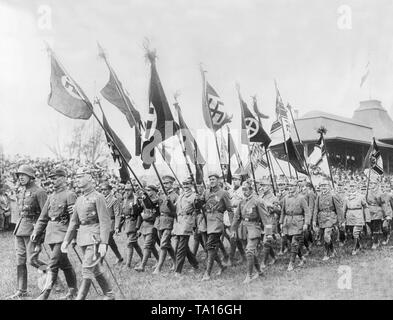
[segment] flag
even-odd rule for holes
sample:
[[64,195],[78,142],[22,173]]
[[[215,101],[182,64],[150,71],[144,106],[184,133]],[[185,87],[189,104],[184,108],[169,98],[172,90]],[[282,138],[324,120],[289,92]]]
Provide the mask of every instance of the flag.
[[371,170],[371,173],[375,174],[379,176],[383,175],[384,171],[383,170],[383,162],[381,154],[374,138],[373,137],[373,141],[371,145],[368,160],[369,158],[369,166]]
[[52,107],[59,112],[70,118],[87,120],[91,117],[93,108],[91,103],[82,90],[61,65],[56,58],[53,52],[49,48],[51,59],[51,70],[50,83],[51,91],[48,98],[48,105]]
[[270,117],[260,112],[257,105],[257,101],[256,96],[251,97],[253,98],[253,109],[256,115],[260,118],[264,119],[268,119]]
[[145,141],[142,146],[142,152],[141,156],[144,168],[149,168],[151,164],[155,161],[154,149],[159,143],[163,142],[171,137],[176,133],[178,126],[175,122],[166,97],[157,71],[156,66],[156,54],[152,51],[148,51],[147,56],[151,65],[151,73],[149,89],[149,114],[146,126],[146,132]]
[[369,75],[370,71],[369,66],[370,66],[370,62],[367,62],[363,76],[361,78],[360,86],[361,88],[367,79]]
[[289,139],[291,135],[290,132],[290,124],[288,114],[288,109],[284,105],[279,91],[276,83],[275,82],[276,92],[276,119],[273,123],[271,127],[270,133],[271,143],[272,146],[283,142],[285,136],[285,139]]
[[[130,178],[127,166],[120,154],[121,153],[125,159],[127,163],[131,160],[132,156],[124,144],[121,140],[112,129],[109,125],[104,114],[103,117],[103,125],[105,129],[105,134],[108,145],[110,147],[112,156],[114,161],[119,167],[119,172],[121,180],[121,183],[125,183],[130,180]],[[115,144],[114,146],[113,141]]]
[[229,126],[228,129],[228,137],[229,141],[228,146],[229,151],[228,149],[229,158],[232,158],[233,155],[235,155],[237,160],[237,162],[240,168],[243,169],[244,169],[243,166],[240,156],[240,155],[237,149],[233,139],[232,136],[229,131]]
[[203,168],[203,166],[206,162],[201,153],[196,141],[186,123],[185,123],[178,101],[174,105],[176,110],[178,114],[178,121],[179,129],[177,133],[180,137],[182,139],[186,154],[187,154],[193,164],[201,164]]
[[247,105],[241,96],[239,90],[239,97],[241,109],[242,133],[242,144],[249,144],[249,142],[256,143],[260,143],[267,148],[271,141],[270,137],[267,134],[262,127],[260,121],[256,119],[249,109]]
[[312,181],[317,184],[322,180],[325,179],[331,180],[330,169],[328,163],[326,148],[324,144],[324,140],[321,132],[320,136],[317,142],[314,146],[314,148],[312,152],[308,158],[308,166],[311,178]]
[[261,167],[266,168],[268,164],[267,163],[263,158],[264,156],[266,159],[266,153],[261,144],[253,144],[251,148],[251,153],[250,158],[245,167],[244,171],[247,172],[251,172],[251,161],[254,167],[254,170],[261,166]]
[[203,86],[202,107],[204,120],[208,128],[216,131],[223,127],[227,123],[231,122],[233,115],[229,116],[223,109],[224,104],[220,97],[211,85],[207,82],[205,78],[204,72],[201,68],[202,77],[203,81]]

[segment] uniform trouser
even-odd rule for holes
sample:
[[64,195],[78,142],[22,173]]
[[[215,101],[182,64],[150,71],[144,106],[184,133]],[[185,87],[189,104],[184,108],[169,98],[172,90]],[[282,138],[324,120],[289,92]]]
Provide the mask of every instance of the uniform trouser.
[[50,259],[48,265],[48,269],[51,273],[55,275],[55,278],[53,282],[55,282],[58,273],[59,267],[64,273],[67,284],[69,288],[76,288],[77,284],[76,275],[72,265],[66,253],[61,252],[60,247],[61,249],[61,243],[54,244],[49,244],[51,251]]
[[377,219],[375,220],[371,220],[370,226],[373,243],[377,243],[380,242],[382,235],[382,221],[381,219]]
[[304,245],[307,249],[309,248],[309,244],[312,243],[313,243],[313,238],[311,230],[311,226],[308,226],[308,228],[305,232],[304,230]]
[[[150,234],[145,234],[143,235],[144,239],[144,248],[143,246],[144,252],[144,259],[142,259],[146,262],[150,255],[150,253],[153,253],[154,257],[158,260],[158,253],[156,248],[155,245],[157,237],[157,234],[155,233],[148,233]],[[146,258],[145,256],[146,254]]]
[[239,251],[239,252],[243,258],[244,258],[246,254],[244,249],[242,240],[240,239],[239,238],[237,234],[236,237],[232,237],[230,240],[230,251],[229,256],[230,260],[233,260],[235,256],[236,251],[236,247]]
[[4,213],[0,213],[0,231],[4,230],[5,226],[5,217]]
[[249,276],[251,276],[255,264],[259,270],[259,265],[257,257],[257,249],[260,238],[258,237],[259,238],[254,238],[252,239],[248,238],[247,240],[247,244],[245,250],[247,261],[248,271],[247,269],[248,275]]
[[96,245],[88,245],[86,246],[81,246],[82,254],[83,255],[82,262],[82,275],[83,279],[89,279],[93,280],[94,278],[103,274],[103,271],[100,263],[93,264],[95,263],[94,251],[98,249],[93,247]]
[[195,256],[196,255],[200,244],[205,251],[206,251],[207,233],[205,232],[196,232],[193,237],[194,241],[194,244],[192,252]]
[[29,236],[15,236],[15,245],[17,261],[17,265],[23,265],[27,263],[38,269],[42,269],[42,270],[46,269],[46,264],[38,259],[39,254],[41,250],[34,252],[35,247],[35,243],[31,242]]
[[361,225],[348,225],[350,226],[346,226],[346,233],[352,235],[352,236],[354,240],[354,249],[358,249],[360,247],[360,243],[361,233],[363,229],[363,226]]
[[175,260],[175,253],[171,243],[171,229],[165,229],[163,230],[159,230],[158,232],[160,240],[160,250],[165,249],[166,249],[173,260]]
[[304,239],[303,234],[293,235],[287,235],[287,239],[289,243],[290,241],[291,247],[291,249],[290,262],[294,263],[297,255],[300,257],[298,258],[302,258],[302,248]]
[[391,220],[384,220],[382,224],[382,228],[383,236],[384,240],[388,240],[390,235],[391,229]]
[[331,250],[333,250],[333,243],[336,236],[335,228],[333,227],[328,227],[324,228],[320,228],[320,229],[322,233],[326,251],[328,252]]
[[190,263],[194,268],[198,268],[198,261],[197,261],[195,256],[191,251],[189,247],[189,235],[180,235],[176,236],[177,240],[176,251],[176,270],[174,270],[178,273],[181,273],[185,260],[186,256],[187,257]]
[[269,255],[273,258],[275,258],[275,255],[273,247],[274,247],[274,240],[272,235],[265,235],[263,241],[263,260],[264,264],[266,264],[269,257]]
[[117,259],[121,259],[122,257],[120,253],[117,245],[115,241],[113,235],[114,237],[114,231],[111,231],[109,235],[108,244],[111,249],[114,253],[117,258]]
[[220,267],[221,269],[222,267],[221,260],[218,254],[218,250],[220,246],[222,243],[220,239],[221,237],[221,233],[211,233],[207,235],[206,249],[208,253],[208,257],[207,268],[206,272],[209,276],[211,273],[214,261],[216,261]]

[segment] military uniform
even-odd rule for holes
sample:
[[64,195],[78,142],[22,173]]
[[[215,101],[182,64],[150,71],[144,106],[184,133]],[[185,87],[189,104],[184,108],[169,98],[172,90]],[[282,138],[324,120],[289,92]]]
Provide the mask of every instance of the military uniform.
[[176,207],[177,219],[174,224],[173,232],[177,239],[176,244],[176,265],[175,269],[176,273],[181,273],[184,263],[186,256],[191,264],[195,269],[198,268],[198,262],[195,256],[191,251],[188,244],[190,235],[192,235],[193,231],[195,227],[195,217],[196,213],[195,202],[195,194],[191,189],[182,193],[177,200]]
[[352,232],[354,240],[354,247],[352,253],[354,256],[360,247],[360,235],[366,223],[370,221],[369,211],[368,206],[363,196],[355,192],[351,193],[345,198],[343,206],[343,216],[347,232]]
[[287,236],[288,241],[291,242],[291,251],[290,264],[294,264],[297,254],[302,260],[302,254],[301,249],[303,245],[303,228],[304,224],[309,225],[311,220],[311,213],[305,199],[302,195],[296,193],[294,194],[287,194],[282,201],[282,208],[281,212],[280,223],[282,226],[282,230],[283,234]]
[[228,192],[217,186],[204,191],[202,199],[204,203],[207,220],[207,237],[206,249],[208,252],[208,258],[206,274],[206,279],[210,278],[210,276],[214,261],[216,261],[222,270],[224,269],[218,254],[218,249],[220,245],[220,239],[221,235],[224,230],[223,216],[225,211],[227,210],[229,214],[232,214],[232,208]]
[[335,194],[334,194],[329,191],[328,192],[319,194],[316,198],[313,213],[313,225],[318,226],[323,236],[325,247],[325,260],[328,258],[330,253],[334,255],[334,239],[337,235],[338,231],[338,225],[342,225],[343,217],[342,203]]
[[[25,295],[27,291],[27,269],[26,262],[38,269],[42,270],[46,270],[46,264],[38,259],[38,256],[41,250],[34,251],[36,244],[30,241],[30,237],[33,231],[36,222],[44,206],[47,199],[47,193],[42,188],[37,186],[33,180],[30,180],[27,185],[20,188],[17,194],[17,208],[18,206],[19,219],[14,230],[16,255],[17,259],[17,283],[18,289],[17,293],[13,296],[11,298]],[[30,178],[34,179],[34,172],[32,168],[27,166],[20,166],[18,173],[29,174]]]
[[110,232],[108,242],[109,247],[111,248],[120,263],[123,259],[120,253],[117,245],[114,239],[115,227],[115,220],[120,218],[121,213],[120,208],[120,203],[117,197],[116,198],[114,194],[109,193],[105,198],[106,203],[109,214],[110,214],[111,222]]
[[385,218],[383,222],[382,228],[384,240],[383,240],[382,244],[386,245],[388,243],[390,236],[391,231],[392,211],[392,207],[393,197],[391,193],[386,189],[385,189],[382,194],[382,199],[385,204],[385,208],[387,213]]
[[[301,193],[305,198],[307,204],[310,210],[310,212],[312,212],[314,208],[316,198],[316,194],[312,191],[307,189]],[[304,232],[304,245],[308,252],[309,254],[310,250],[310,243],[313,243],[313,236],[311,231],[311,227],[312,221],[310,221],[310,224],[308,230]]]
[[70,262],[66,253],[61,252],[61,245],[65,237],[76,199],[76,194],[70,191],[63,185],[56,189],[48,198],[45,204],[38,220],[34,228],[33,234],[38,237],[45,232],[45,242],[50,246],[51,252],[50,260],[48,266],[47,280],[44,288],[38,299],[47,299],[57,279],[59,267],[63,271],[69,288],[69,295],[66,297],[71,299],[76,295],[77,287],[76,275],[72,265]]
[[[134,269],[143,272],[151,253],[158,259],[158,255],[157,251],[155,247],[156,240],[155,225],[156,217],[159,216],[159,198],[156,196],[148,198],[146,197],[142,199],[143,210],[141,215],[142,223],[139,229],[144,239],[143,258],[141,264]],[[149,186],[149,188],[153,188],[157,193],[158,189],[154,186]]]
[[259,274],[260,272],[260,266],[257,257],[257,246],[261,236],[263,226],[271,226],[272,225],[266,205],[263,200],[259,199],[259,197],[253,193],[248,197],[243,199],[237,208],[235,214],[231,228],[232,232],[236,232],[241,220],[243,223],[244,227],[247,231],[247,242],[246,251],[248,270],[248,275],[250,278],[255,264],[256,267]]
[[[130,198],[124,198],[122,206],[122,215],[125,219],[124,226],[124,231],[127,236],[127,246],[128,250],[127,257],[127,266],[131,267],[133,253],[134,248],[142,260],[143,256],[142,251],[138,243],[138,239],[137,232],[140,226],[141,222],[141,212],[143,211],[143,207],[137,203],[140,200],[133,200],[136,198],[132,197]],[[115,220],[116,222],[116,229],[120,231],[121,218],[120,217]]]
[[369,190],[366,199],[369,208],[370,214],[370,225],[373,243],[372,249],[376,249],[379,244],[382,237],[382,233],[383,221],[387,219],[387,220],[391,220],[391,213],[380,190],[373,189],[375,190]]
[[[82,190],[82,195],[78,197],[74,206],[74,210],[64,240],[67,244],[76,237],[77,244],[81,248],[83,256],[82,267],[82,283],[78,295],[77,300],[81,300],[85,299],[91,285],[92,279],[96,279],[102,289],[105,296],[110,299],[114,298],[111,286],[104,275],[101,265],[99,262],[100,258],[96,256],[97,246],[98,245],[94,238],[101,244],[108,244],[112,221],[106,204],[105,197],[94,189],[91,185]],[[83,171],[79,174],[84,174]]]
[[269,190],[262,194],[260,198],[262,199],[266,206],[266,212],[265,217],[266,223],[264,226],[263,232],[264,236],[263,241],[263,259],[262,266],[265,267],[270,255],[273,259],[273,263],[275,260],[274,243],[276,239],[276,235],[278,234],[278,224],[280,216],[281,210],[278,199],[271,190]]

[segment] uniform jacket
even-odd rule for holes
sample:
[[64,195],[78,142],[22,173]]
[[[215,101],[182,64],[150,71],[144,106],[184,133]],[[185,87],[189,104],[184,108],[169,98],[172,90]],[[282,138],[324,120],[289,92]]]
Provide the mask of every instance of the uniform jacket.
[[48,198],[45,204],[38,220],[34,228],[34,233],[38,235],[42,234],[46,227],[45,238],[45,243],[51,244],[64,242],[63,241],[68,228],[74,205],[76,201],[76,194],[64,187],[63,187],[58,190],[55,190]]
[[64,240],[69,243],[74,237],[79,226],[77,237],[77,244],[80,246],[85,246],[94,244],[93,235],[95,236],[97,240],[104,244],[108,244],[109,235],[111,230],[111,221],[110,214],[107,208],[105,198],[102,194],[98,192],[92,187],[90,187],[82,193],[82,196],[78,197],[74,206],[73,214]]
[[116,218],[119,219],[121,214],[120,208],[120,204],[119,200],[116,196],[112,194],[108,194],[105,198],[106,203],[111,220],[111,231],[114,231],[115,227],[115,222]]
[[313,221],[318,227],[323,228],[328,228],[332,227],[338,223],[341,224],[343,221],[343,210],[342,203],[338,197],[334,194],[330,192],[325,193],[327,194],[319,194],[316,198],[313,210]]
[[309,225],[311,218],[311,213],[308,206],[304,196],[299,194],[291,195],[289,194],[282,199],[282,207],[280,221],[282,225],[282,230],[284,234],[291,235],[300,235],[303,231],[303,225],[305,224]]
[[[141,212],[143,211],[143,207],[139,206],[134,198],[128,199],[130,198],[124,198],[121,209],[121,215],[124,216],[125,220],[124,226],[124,230],[126,234],[138,232],[137,231],[141,223]],[[115,228],[119,230],[121,218],[116,216],[115,223]]]
[[365,223],[370,221],[370,216],[368,206],[363,196],[356,193],[350,194],[344,200],[343,210],[344,218],[346,225],[351,226],[360,226],[365,225]]
[[184,191],[178,198],[176,204],[177,221],[174,222],[173,234],[178,235],[192,235],[193,230],[196,226],[195,222],[195,218],[196,214],[194,203],[196,195],[194,192],[191,191],[186,193]]
[[158,230],[163,230],[167,229],[172,230],[175,217],[176,217],[176,203],[179,196],[173,189],[168,192],[168,197],[169,201],[165,200],[165,196],[160,197],[159,200],[159,205],[160,214],[157,227]]
[[156,217],[159,216],[159,199],[158,197],[154,199],[153,200],[152,198],[150,202],[147,197],[143,199],[143,211],[141,215],[142,221],[142,223],[140,227],[140,231],[142,235],[152,234],[155,227],[154,225],[156,220]]
[[[273,234],[278,232],[277,230],[277,226],[279,222],[281,211],[281,206],[280,206],[278,198],[274,195],[272,191],[268,191],[268,192],[261,195],[261,199],[266,203],[268,215],[267,218],[270,221],[267,223],[272,225],[271,230]],[[264,233],[268,232],[269,235],[270,233],[270,227],[264,229]]]
[[207,233],[221,233],[224,231],[223,214],[227,209],[229,216],[233,216],[233,211],[228,192],[218,187],[214,187],[216,188],[205,190],[204,194],[202,199],[204,203],[207,220]]
[[372,220],[379,220],[383,219],[387,216],[389,211],[388,209],[384,198],[379,190],[375,191],[373,190],[369,190],[368,193],[366,200],[369,208],[371,219]]
[[29,236],[33,233],[34,226],[44,206],[47,199],[47,194],[42,188],[37,186],[34,182],[30,182],[26,187],[22,187],[18,192],[17,197],[17,201],[19,217],[19,221],[17,223],[14,231],[14,235],[19,236]]
[[243,226],[247,229],[247,235],[248,239],[253,239],[261,237],[262,230],[262,226],[268,227],[271,231],[271,220],[268,213],[266,205],[258,196],[253,193],[249,197],[242,200],[237,208],[235,212],[233,221],[231,227],[231,232],[236,231],[241,221],[243,222]]

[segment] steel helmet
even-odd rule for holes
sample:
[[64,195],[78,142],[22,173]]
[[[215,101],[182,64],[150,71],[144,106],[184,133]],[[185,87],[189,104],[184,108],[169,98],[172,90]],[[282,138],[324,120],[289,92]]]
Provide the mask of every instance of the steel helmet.
[[16,173],[17,175],[20,174],[24,174],[34,179],[35,177],[35,170],[29,165],[21,165]]

